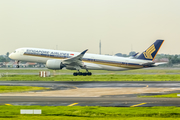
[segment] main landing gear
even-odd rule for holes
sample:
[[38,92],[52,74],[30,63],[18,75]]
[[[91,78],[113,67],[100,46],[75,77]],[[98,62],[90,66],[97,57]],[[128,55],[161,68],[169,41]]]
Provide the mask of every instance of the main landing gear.
[[16,69],[17,68],[19,68],[19,61],[17,61]]
[[87,76],[85,75],[91,76],[93,74],[86,69],[87,72],[80,72],[78,69],[78,72],[74,72],[73,75],[75,76],[79,75],[80,76]]
[[85,75],[91,76],[93,74],[90,72],[74,72],[73,75],[75,76],[79,75],[80,76],[87,76]]

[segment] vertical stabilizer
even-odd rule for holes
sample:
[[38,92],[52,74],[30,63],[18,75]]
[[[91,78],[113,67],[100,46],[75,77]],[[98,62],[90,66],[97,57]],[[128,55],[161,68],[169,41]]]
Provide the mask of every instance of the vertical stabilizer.
[[140,54],[137,59],[150,60],[154,60],[154,59],[156,56],[164,41],[165,40],[156,40],[147,50],[142,53],[141,52],[141,56]]

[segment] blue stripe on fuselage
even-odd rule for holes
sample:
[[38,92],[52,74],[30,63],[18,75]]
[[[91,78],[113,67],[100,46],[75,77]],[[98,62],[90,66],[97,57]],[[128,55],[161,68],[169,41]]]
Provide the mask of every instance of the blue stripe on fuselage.
[[[87,58],[83,58],[82,60],[93,63],[94,62],[98,62],[107,63],[116,64],[127,65],[128,64],[129,65],[142,66],[142,65],[134,63],[123,62],[113,61],[105,60],[95,59]],[[55,55],[44,54],[40,54],[30,53],[32,54],[28,53],[24,53],[24,55],[28,55],[32,56],[30,55],[34,56],[34,55],[38,57],[50,57],[54,58],[52,57],[56,58],[54,57],[59,58],[66,59],[67,58],[71,58],[71,56],[67,56]]]

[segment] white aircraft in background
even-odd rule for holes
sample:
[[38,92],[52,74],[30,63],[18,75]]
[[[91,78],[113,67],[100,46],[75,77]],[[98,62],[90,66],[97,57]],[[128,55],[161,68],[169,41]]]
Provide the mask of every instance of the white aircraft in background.
[[[19,61],[24,61],[33,62],[44,63],[48,69],[59,70],[63,68],[69,69],[71,70],[75,70],[79,71],[72,74],[75,76],[80,75],[84,75],[84,76],[88,75],[92,75],[92,73],[87,71],[90,70],[101,70],[118,71],[134,69],[138,69],[143,68],[159,66],[157,65],[162,64],[164,63],[157,63],[153,62],[153,61],[157,54],[160,48],[164,41],[165,40],[156,40],[149,48],[142,53],[136,58],[132,57],[125,57],[111,56],[95,54],[85,53],[89,50],[84,50],[82,53],[66,51],[56,50],[45,49],[35,48],[21,48],[17,49],[12,53],[9,56],[10,58],[18,61],[17,69],[18,67],[19,69]],[[80,72],[80,69],[86,69],[85,73]]]

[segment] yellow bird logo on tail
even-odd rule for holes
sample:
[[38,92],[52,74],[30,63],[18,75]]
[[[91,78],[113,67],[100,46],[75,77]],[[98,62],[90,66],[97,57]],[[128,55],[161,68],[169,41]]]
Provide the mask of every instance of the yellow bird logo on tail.
[[144,52],[143,53],[145,57],[145,58],[149,59],[153,59],[152,54],[155,50],[156,51],[154,44],[150,47]]

